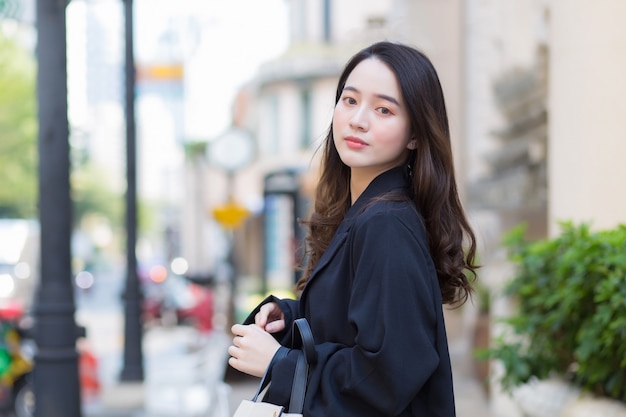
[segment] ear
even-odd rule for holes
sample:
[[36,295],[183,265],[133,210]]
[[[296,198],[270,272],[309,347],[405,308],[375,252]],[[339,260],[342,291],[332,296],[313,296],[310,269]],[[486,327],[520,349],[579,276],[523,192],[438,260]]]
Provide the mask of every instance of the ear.
[[415,150],[417,147],[417,141],[414,139],[412,139],[407,145],[407,149],[411,150]]

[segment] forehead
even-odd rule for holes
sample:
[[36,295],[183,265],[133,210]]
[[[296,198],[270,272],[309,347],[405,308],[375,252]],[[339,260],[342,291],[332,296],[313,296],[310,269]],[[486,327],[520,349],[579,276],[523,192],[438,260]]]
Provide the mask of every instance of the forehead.
[[396,77],[393,71],[384,63],[376,57],[372,57],[364,60],[357,65],[348,76],[344,87],[353,87],[364,93],[371,92],[371,93],[391,95],[398,99],[401,99],[400,88]]

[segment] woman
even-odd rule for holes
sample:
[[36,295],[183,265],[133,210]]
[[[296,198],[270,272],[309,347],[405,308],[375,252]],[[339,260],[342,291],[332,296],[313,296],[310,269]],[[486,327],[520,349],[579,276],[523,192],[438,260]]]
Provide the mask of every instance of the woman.
[[254,310],[244,325],[234,325],[229,364],[240,371],[260,377],[274,356],[278,358],[271,371],[271,383],[266,400],[276,404],[288,404],[298,349],[290,349],[290,325],[295,318],[307,317],[315,339],[318,361],[311,369],[303,414],[307,416],[455,416],[450,362],[441,303],[463,303],[471,293],[470,278],[475,277],[475,237],[466,219],[457,194],[444,98],[436,72],[428,59],[416,49],[396,43],[380,42],[363,49],[349,61],[339,79],[332,123],[325,141],[320,182],[317,190],[314,210],[308,222],[307,250],[308,260],[299,288],[300,300],[281,300],[270,296]]

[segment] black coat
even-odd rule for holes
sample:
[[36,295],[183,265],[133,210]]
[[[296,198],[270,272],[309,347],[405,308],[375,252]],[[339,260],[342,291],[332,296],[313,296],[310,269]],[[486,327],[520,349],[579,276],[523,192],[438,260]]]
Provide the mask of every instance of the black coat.
[[[402,169],[396,168],[382,174],[373,181],[349,210],[311,276],[299,300],[280,300],[270,297],[263,302],[278,301],[286,317],[286,330],[274,336],[285,346],[290,347],[290,325],[294,318],[306,317],[310,323],[318,354],[318,363],[311,367],[304,408],[304,417],[420,416],[429,417],[453,417],[455,412],[451,369],[438,280],[429,252],[426,234],[421,217],[408,199],[396,197],[407,195],[407,182]],[[278,404],[288,404],[295,363],[299,351],[293,349],[272,369],[272,381],[265,400]],[[248,318],[247,323],[253,322],[257,307]]]

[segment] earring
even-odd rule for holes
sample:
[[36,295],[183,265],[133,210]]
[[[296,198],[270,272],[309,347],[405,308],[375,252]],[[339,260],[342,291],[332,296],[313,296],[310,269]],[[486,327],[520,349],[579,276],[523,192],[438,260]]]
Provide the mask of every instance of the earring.
[[412,166],[410,163],[407,163],[405,172],[408,178],[411,179],[413,175],[413,171]]
[[412,140],[408,143],[407,148],[411,150],[415,150],[417,146],[416,140]]

